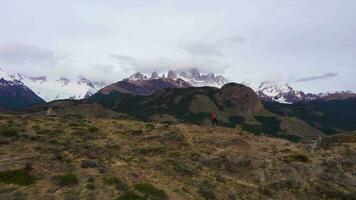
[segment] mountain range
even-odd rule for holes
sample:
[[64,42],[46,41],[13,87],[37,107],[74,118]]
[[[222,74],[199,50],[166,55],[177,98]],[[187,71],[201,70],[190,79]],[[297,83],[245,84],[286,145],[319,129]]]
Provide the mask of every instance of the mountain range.
[[[162,73],[152,72],[150,77],[138,72],[125,79],[115,83],[111,84],[105,81],[93,81],[82,76],[75,79],[70,79],[65,77],[51,78],[43,75],[35,76],[30,76],[19,73],[15,74],[9,74],[0,68],[0,77],[7,81],[11,81],[13,85],[18,83],[19,87],[26,86],[36,94],[40,98],[48,102],[63,99],[84,99],[98,92],[103,93],[108,93],[114,91],[125,93],[141,95],[150,95],[161,89],[170,88],[177,88],[198,87],[209,86],[219,88],[228,83],[227,79],[220,75],[210,74],[201,74],[198,69],[180,70],[170,70],[166,73]],[[348,92],[324,93],[316,94],[306,93],[293,89],[289,84],[281,84],[270,82],[263,82],[254,90],[261,100],[269,102],[277,102],[287,104],[303,101],[326,100],[344,99],[356,97],[356,93]]]
[[[0,68],[0,78],[9,81],[13,81],[15,80],[19,83],[25,85],[37,94],[41,98],[48,102],[63,99],[83,99],[92,95],[105,87],[111,85],[106,81],[94,81],[82,76],[76,79],[72,79],[65,77],[52,78],[44,75],[30,76],[20,73],[14,74],[10,74]],[[183,87],[195,86],[193,87],[208,86],[220,87],[229,82],[221,76],[216,76],[213,74],[202,74],[196,69],[192,69],[187,71],[174,71],[170,70],[167,74],[163,74],[159,77],[157,72],[153,72],[150,78],[139,72],[132,75],[128,78],[113,84],[114,85],[121,85],[126,92],[142,94],[150,94],[162,88]],[[130,88],[135,88],[132,92]],[[109,88],[113,88],[112,84]],[[142,89],[138,88],[140,87],[145,87]]]

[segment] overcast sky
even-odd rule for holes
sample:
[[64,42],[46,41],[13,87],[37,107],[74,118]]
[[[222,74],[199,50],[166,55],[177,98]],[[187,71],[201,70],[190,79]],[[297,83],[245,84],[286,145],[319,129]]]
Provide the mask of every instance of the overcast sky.
[[248,83],[256,85],[262,81],[286,82],[299,89],[309,92],[319,92],[341,90],[356,90],[356,0],[170,0],[6,0],[0,0],[0,66],[8,71],[32,74],[46,74],[50,76],[65,76],[74,77],[81,75],[97,80],[118,81],[136,71],[148,73],[154,70],[159,71],[171,69],[179,69],[195,67],[204,72],[211,72],[223,75],[231,81]]

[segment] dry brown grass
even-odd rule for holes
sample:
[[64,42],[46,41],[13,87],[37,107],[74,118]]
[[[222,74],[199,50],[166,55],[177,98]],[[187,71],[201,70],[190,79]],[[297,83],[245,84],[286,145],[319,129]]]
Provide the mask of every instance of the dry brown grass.
[[[264,136],[256,136],[240,129],[191,125],[187,124],[167,125],[130,120],[90,118],[62,117],[0,116],[0,124],[6,124],[9,119],[16,124],[21,124],[22,132],[16,139],[4,139],[9,142],[1,145],[0,159],[10,159],[27,154],[36,154],[40,156],[26,160],[32,165],[30,173],[36,180],[29,188],[0,182],[0,199],[10,199],[19,193],[24,195],[29,199],[43,199],[47,197],[62,199],[67,196],[83,199],[112,199],[122,197],[136,191],[135,186],[145,182],[165,194],[171,199],[281,199],[287,197],[291,199],[314,197],[324,198],[322,192],[327,190],[315,182],[322,182],[327,176],[338,189],[335,193],[351,198],[356,187],[349,184],[355,181],[355,149],[348,149],[352,154],[330,150],[313,150],[304,145],[292,143],[282,139],[275,139]],[[58,184],[58,178],[67,174],[75,175],[75,184],[64,185]],[[83,168],[82,162],[96,163]],[[19,164],[14,159],[12,165]],[[0,160],[0,172],[3,165]],[[49,132],[40,132],[45,129]]]

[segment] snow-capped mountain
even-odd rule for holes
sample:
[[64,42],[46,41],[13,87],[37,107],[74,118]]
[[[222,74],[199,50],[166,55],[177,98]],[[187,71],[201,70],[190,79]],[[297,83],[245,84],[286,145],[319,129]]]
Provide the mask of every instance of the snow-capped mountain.
[[341,92],[329,93],[331,92],[325,93],[323,93],[319,94],[320,98],[323,100],[329,101],[332,100],[342,100],[352,98],[356,98],[356,94],[350,91],[339,91]]
[[36,93],[41,98],[48,102],[55,100],[62,99],[82,99],[87,97],[95,93],[99,90],[107,85],[105,82],[95,82],[80,76],[77,80],[71,80],[65,77],[61,77],[56,79],[49,78],[45,76],[29,76],[21,74],[17,74],[13,75],[6,73],[4,70],[0,69],[0,78],[4,78],[6,80],[16,80],[21,82]]
[[289,104],[294,103],[300,101],[309,101],[319,99],[320,97],[319,95],[307,93],[293,89],[290,85],[286,84],[278,84],[271,82],[264,82],[260,84],[260,85],[256,90],[256,92],[260,97],[262,100],[267,101],[275,101],[281,103],[285,103]]
[[192,86],[180,78],[174,79],[165,78],[164,76],[156,78],[148,78],[143,73],[137,72],[128,78],[118,82],[110,85],[100,90],[99,93],[105,94],[109,94],[113,92],[127,93],[129,94],[144,95],[142,96],[150,95],[160,90],[170,88],[186,88]]
[[5,72],[0,68],[0,109],[12,109],[21,108],[37,104],[44,103],[44,100],[42,99],[38,96],[30,89],[26,86],[19,80],[17,80],[14,76],[10,75]]
[[[175,71],[176,70],[169,70],[167,74],[162,74],[161,78],[166,78],[174,80],[181,79],[188,83],[192,86],[197,87],[208,86],[220,88],[228,82],[224,77],[220,75],[216,75],[211,73],[207,74],[201,74],[198,69],[194,68],[186,71],[179,70]],[[153,72],[151,76],[151,79],[156,79],[160,78],[157,72]]]
[[143,74],[139,72],[138,72],[134,74],[129,77],[130,78],[124,79],[124,81],[133,82],[139,82],[143,81],[148,80],[147,76],[146,76]]

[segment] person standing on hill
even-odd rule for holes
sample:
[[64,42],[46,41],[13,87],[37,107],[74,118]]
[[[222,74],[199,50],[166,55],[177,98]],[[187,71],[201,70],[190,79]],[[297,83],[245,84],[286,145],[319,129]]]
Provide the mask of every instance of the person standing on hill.
[[214,112],[212,112],[211,115],[211,122],[213,126],[216,126],[218,121],[217,118],[217,114]]

